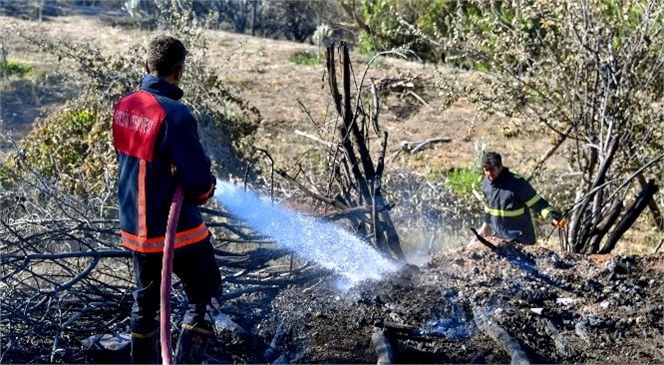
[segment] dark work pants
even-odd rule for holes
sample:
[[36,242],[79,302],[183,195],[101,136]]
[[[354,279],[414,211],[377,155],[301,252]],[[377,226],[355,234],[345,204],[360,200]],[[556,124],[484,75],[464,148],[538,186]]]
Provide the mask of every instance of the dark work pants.
[[[181,281],[188,300],[189,305],[183,320],[183,325],[197,327],[211,328],[205,319],[206,307],[210,304],[212,296],[217,292],[221,283],[221,278],[211,244],[209,240],[175,250],[173,261],[173,272]],[[133,252],[133,259],[135,275],[136,289],[134,293],[134,302],[131,319],[131,330],[135,335],[149,336],[159,328],[158,315],[160,299],[161,272],[163,255]]]

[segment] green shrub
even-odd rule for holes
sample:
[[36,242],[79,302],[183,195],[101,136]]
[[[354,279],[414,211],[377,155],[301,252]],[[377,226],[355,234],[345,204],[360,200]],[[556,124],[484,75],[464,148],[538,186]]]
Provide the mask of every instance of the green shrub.
[[[371,53],[404,46],[418,53],[421,58],[436,60],[440,57],[434,45],[421,37],[418,33],[417,28],[438,38],[449,33],[451,16],[457,9],[457,2],[441,0],[365,0],[362,3],[364,20],[371,31],[371,35],[364,32],[360,34],[359,39],[360,49]],[[415,28],[408,27],[405,23],[415,26]]]
[[290,61],[296,64],[303,65],[319,65],[319,57],[315,53],[309,52],[297,52],[289,55],[289,61]]
[[[83,196],[88,192],[97,188],[95,181],[104,176],[104,168],[114,165],[114,154],[110,154],[105,160],[99,162],[99,169],[92,175],[84,174],[82,168],[90,155],[91,147],[99,142],[91,132],[100,117],[99,108],[104,106],[99,105],[99,101],[93,98],[82,97],[75,100],[69,101],[63,108],[43,119],[36,120],[31,131],[21,143],[19,152],[10,155],[5,163],[4,167],[18,174],[13,177],[3,176],[3,183],[7,184],[30,169],[42,177],[58,183],[63,188]],[[106,112],[101,115],[110,115]],[[106,131],[111,127],[107,126]]]
[[15,76],[22,77],[31,72],[33,67],[30,65],[24,64],[12,59],[9,59],[4,66],[3,72],[6,72],[10,76],[14,75]]
[[482,172],[480,168],[476,167],[464,167],[462,168],[455,168],[448,172],[446,176],[447,186],[457,195],[463,197],[468,197],[472,196],[473,190],[481,190],[481,176]]

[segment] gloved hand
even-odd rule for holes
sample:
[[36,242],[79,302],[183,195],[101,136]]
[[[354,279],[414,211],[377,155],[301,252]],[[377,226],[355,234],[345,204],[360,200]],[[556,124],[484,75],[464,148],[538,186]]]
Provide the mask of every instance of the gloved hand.
[[557,228],[561,229],[565,227],[567,222],[567,221],[560,212],[554,211],[552,211],[547,218],[547,221],[552,225]]

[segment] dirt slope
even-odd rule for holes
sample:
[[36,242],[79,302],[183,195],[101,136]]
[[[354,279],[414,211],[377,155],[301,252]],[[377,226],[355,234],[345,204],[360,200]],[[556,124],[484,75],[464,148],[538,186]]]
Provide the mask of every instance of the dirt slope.
[[[369,79],[407,79],[413,83],[410,93],[393,92],[383,95],[380,118],[381,127],[390,133],[389,149],[392,153],[398,150],[404,141],[416,144],[430,138],[450,137],[452,142],[432,145],[415,158],[402,155],[390,167],[407,166],[421,170],[426,166],[444,170],[473,164],[477,147],[490,147],[502,150],[513,166],[518,167],[540,156],[547,146],[529,144],[528,137],[506,138],[502,135],[503,126],[511,123],[508,118],[495,115],[485,120],[476,120],[476,109],[460,99],[448,108],[443,108],[443,99],[433,87],[440,73],[451,80],[452,69],[439,65],[424,64],[397,58],[379,58],[368,71],[365,77],[365,86]],[[329,104],[331,99],[324,80],[323,56],[319,65],[301,65],[288,60],[293,54],[305,52],[315,53],[322,51],[313,46],[292,42],[266,39],[207,29],[209,64],[218,69],[222,78],[231,89],[258,107],[265,119],[260,132],[259,144],[277,152],[300,151],[300,145],[312,142],[294,133],[296,129],[316,134],[320,131],[307,114],[320,126],[327,120],[332,112]],[[28,28],[49,38],[75,43],[86,42],[94,45],[103,53],[120,52],[133,43],[145,44],[156,32],[113,26],[116,22],[103,14],[97,17],[76,15],[48,17],[41,24],[0,15],[0,38],[5,46],[8,58],[35,66],[35,73],[69,66],[37,52],[23,40],[17,37],[11,27],[14,23]],[[42,111],[51,110],[61,104],[69,94],[64,94],[57,98],[57,91],[67,84],[67,80],[54,80],[54,85],[37,85],[18,80],[11,80],[2,86],[2,115],[5,129],[16,131],[19,136],[24,135],[32,120]],[[354,72],[358,80],[363,75],[370,56],[353,53]],[[462,73],[458,76],[462,80],[473,76]]]

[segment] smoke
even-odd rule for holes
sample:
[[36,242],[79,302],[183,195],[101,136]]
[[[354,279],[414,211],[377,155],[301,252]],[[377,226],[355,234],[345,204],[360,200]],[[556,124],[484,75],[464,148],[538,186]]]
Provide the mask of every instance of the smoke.
[[365,241],[333,223],[322,222],[312,217],[308,217],[271,202],[258,194],[241,188],[230,183],[218,180],[214,196],[229,212],[255,230],[272,238],[277,244],[342,276],[353,284],[370,279],[380,279],[383,275],[398,270],[399,266],[379,253]]

